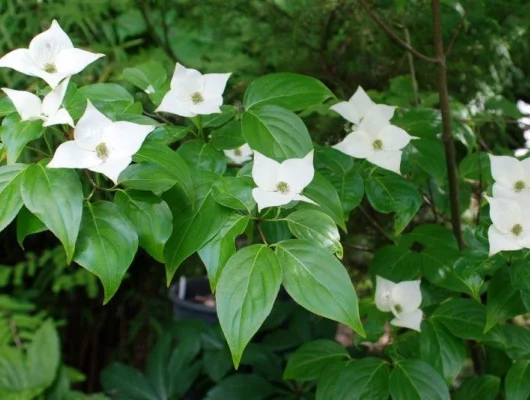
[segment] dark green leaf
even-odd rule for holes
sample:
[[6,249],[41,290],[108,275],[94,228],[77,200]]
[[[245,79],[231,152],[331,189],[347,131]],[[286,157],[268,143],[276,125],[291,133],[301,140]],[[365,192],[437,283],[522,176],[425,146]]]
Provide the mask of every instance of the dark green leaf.
[[22,248],[24,239],[29,235],[45,231],[47,229],[43,222],[30,212],[27,208],[23,207],[20,211],[17,217],[16,223],[17,229],[17,241]]
[[166,70],[158,63],[153,61],[149,61],[132,68],[125,68],[123,71],[123,78],[127,80],[135,86],[144,91],[150,86],[155,92],[161,88],[167,77]]
[[221,105],[221,113],[216,113],[205,115],[201,117],[201,124],[204,129],[209,128],[218,128],[222,126],[232,119],[233,119],[237,112],[237,108],[233,106],[229,105]]
[[119,363],[113,363],[104,369],[101,374],[101,383],[104,389],[115,394],[117,399],[123,400],[127,399],[142,400],[160,400],[156,393],[144,376],[137,370],[129,366]]
[[237,210],[244,210],[251,215],[256,206],[256,203],[252,195],[252,186],[244,179],[236,177],[221,177],[212,185],[212,195],[216,202],[226,207]]
[[446,180],[447,170],[445,159],[445,154],[442,141],[438,139],[428,140],[430,139],[422,139],[420,140],[413,140],[411,147],[414,149],[409,156],[411,162],[415,163],[432,177],[436,181],[438,185],[443,186]]
[[473,153],[466,157],[460,162],[459,169],[461,177],[464,179],[484,182],[482,183],[485,184],[492,182],[493,179],[491,175],[490,160],[488,154],[483,152],[478,153]]
[[375,254],[370,265],[370,270],[373,276],[378,275],[394,282],[398,282],[406,280],[412,280],[417,279],[420,273],[420,255],[404,247],[386,246],[379,249]]
[[245,139],[242,134],[241,121],[232,121],[213,131],[211,135],[211,142],[213,146],[219,150],[225,150],[234,149],[239,147],[246,143]]
[[50,387],[57,375],[61,357],[59,341],[59,336],[53,324],[52,320],[46,320],[43,324],[35,333],[32,341],[27,350],[27,362],[29,378],[32,386]]
[[14,165],[0,167],[0,202],[2,205],[0,213],[0,231],[4,230],[16,216],[22,207],[23,203],[21,193],[21,189],[23,178],[23,174],[27,166],[23,164],[12,164]]
[[217,385],[207,393],[205,400],[264,400],[276,393],[276,388],[259,375],[243,374],[237,374],[230,376]]
[[191,168],[196,169],[201,171],[212,172],[222,175],[226,170],[226,159],[223,153],[215,149],[215,147],[211,144],[202,142],[201,140],[195,139],[186,142],[178,148],[177,152],[188,165]]
[[8,123],[7,117],[3,122],[0,128],[0,136],[7,153],[7,163],[12,164],[16,162],[25,147],[27,143],[41,137],[44,131],[41,120],[37,120],[20,122],[12,122]]
[[492,375],[484,375],[480,376],[475,376],[464,381],[454,394],[454,400],[494,400],[496,399],[500,389],[500,378]]
[[391,374],[390,379],[390,394],[393,400],[449,400],[450,398],[448,389],[440,375],[429,365],[424,362],[417,360],[402,360],[394,364],[394,369]]
[[506,399],[513,400],[527,400],[530,395],[530,360],[519,360],[509,370],[505,380]]
[[468,299],[453,299],[440,305],[433,315],[431,320],[442,323],[453,335],[463,339],[480,340],[483,338],[483,334],[486,323],[486,307],[476,301]]
[[88,99],[92,101],[111,102],[125,102],[132,103],[134,102],[134,98],[126,89],[119,85],[114,83],[94,83],[96,84],[86,85],[78,89],[78,93]]

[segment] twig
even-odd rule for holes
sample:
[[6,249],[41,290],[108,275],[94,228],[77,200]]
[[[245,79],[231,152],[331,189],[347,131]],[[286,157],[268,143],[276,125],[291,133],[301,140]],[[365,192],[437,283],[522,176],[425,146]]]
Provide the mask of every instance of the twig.
[[419,58],[425,61],[433,63],[440,63],[440,57],[435,58],[427,56],[418,51],[412,47],[404,41],[375,14],[374,14],[366,0],[360,0],[360,3],[366,12],[374,21],[394,42],[414,55]]
[[13,319],[11,317],[9,320],[9,324],[12,337],[16,347],[18,348],[22,348],[22,343],[18,334],[16,325]]
[[371,224],[376,230],[379,233],[388,241],[392,244],[394,242],[391,236],[387,234],[384,230],[368,213],[363,207],[359,206],[359,208]]
[[268,243],[262,230],[261,227],[260,223],[259,222],[256,224],[260,236],[262,240],[265,245],[268,245]]
[[458,174],[454,142],[452,134],[451,121],[451,114],[449,105],[449,101],[447,81],[447,74],[444,53],[441,21],[440,0],[432,0],[432,6],[434,33],[434,42],[436,55],[440,61],[437,66],[438,72],[439,100],[442,119],[442,137],[444,145],[446,162],[448,174],[451,214],[453,231],[460,248],[464,248],[464,242],[461,227],[461,220],[458,185]]
[[[414,96],[414,106],[419,105],[419,92],[418,83],[416,77],[415,67],[414,63],[414,59],[411,53],[407,51],[407,56],[408,60],[412,83]],[[404,26],[404,31],[406,43],[411,47],[411,43],[410,34],[408,28]]]
[[467,16],[467,10],[464,10],[464,12],[455,30],[454,31],[447,48],[445,51],[445,57],[447,58],[451,52],[454,44],[464,24],[464,22]]
[[346,243],[346,246],[350,247],[354,249],[366,252],[373,253],[374,251],[374,249],[371,249],[367,247],[350,243]]
[[434,198],[434,194],[432,188],[432,184],[431,180],[428,181],[429,197],[429,201],[433,214],[435,221],[438,221],[438,217]]

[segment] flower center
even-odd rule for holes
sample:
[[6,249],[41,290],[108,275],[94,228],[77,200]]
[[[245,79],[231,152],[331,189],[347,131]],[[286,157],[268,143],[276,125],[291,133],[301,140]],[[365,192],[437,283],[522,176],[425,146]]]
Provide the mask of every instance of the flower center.
[[45,72],[50,73],[56,73],[57,71],[56,65],[53,63],[46,63],[43,68]]
[[515,182],[514,187],[515,192],[521,192],[525,187],[525,183],[521,180],[519,180]]
[[243,155],[242,154],[242,151],[238,148],[236,149],[234,149],[234,155],[239,156]]
[[109,151],[107,145],[103,142],[96,146],[96,153],[97,157],[104,161],[108,158],[109,154]]
[[519,224],[515,224],[512,228],[511,231],[515,236],[519,236],[523,231],[523,227]]
[[278,191],[284,194],[288,192],[289,190],[289,186],[286,182],[282,181],[278,183],[276,187]]
[[373,148],[375,151],[379,151],[382,150],[383,144],[384,143],[380,140],[378,139],[373,142]]
[[203,102],[205,100],[200,92],[196,92],[191,95],[191,99],[194,104],[199,104]]
[[399,304],[395,304],[394,306],[396,313],[401,313],[403,310],[402,306]]

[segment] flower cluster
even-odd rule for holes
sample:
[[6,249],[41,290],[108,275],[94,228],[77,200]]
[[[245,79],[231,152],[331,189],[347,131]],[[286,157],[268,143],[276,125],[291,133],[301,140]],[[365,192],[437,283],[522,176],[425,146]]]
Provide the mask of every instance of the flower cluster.
[[490,250],[490,256],[504,250],[517,250],[530,247],[530,216],[523,210],[530,202],[530,159],[519,160],[515,157],[490,155],[491,172],[495,182],[492,188],[492,197],[486,197],[490,205],[490,216],[492,223],[488,231]]
[[355,158],[366,159],[370,162],[380,167],[400,174],[400,167],[402,150],[414,137],[410,136],[406,131],[390,123],[395,111],[395,107],[384,105],[375,104],[360,86],[353,96],[347,101],[337,103],[330,108],[353,124],[353,131],[347,135],[343,141],[333,147]]
[[423,315],[422,311],[419,308],[422,301],[422,295],[420,289],[420,280],[407,281],[396,283],[376,275],[376,285],[375,302],[378,309],[383,312],[392,312],[395,318],[391,320],[391,324],[398,327],[403,327],[419,331]]

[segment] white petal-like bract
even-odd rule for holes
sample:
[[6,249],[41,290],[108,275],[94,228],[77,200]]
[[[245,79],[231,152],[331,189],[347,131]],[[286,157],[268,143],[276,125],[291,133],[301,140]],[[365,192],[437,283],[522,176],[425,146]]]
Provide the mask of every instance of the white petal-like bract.
[[253,152],[249,145],[246,143],[236,149],[226,150],[223,151],[226,157],[227,157],[233,162],[237,164],[242,164],[252,159]]

